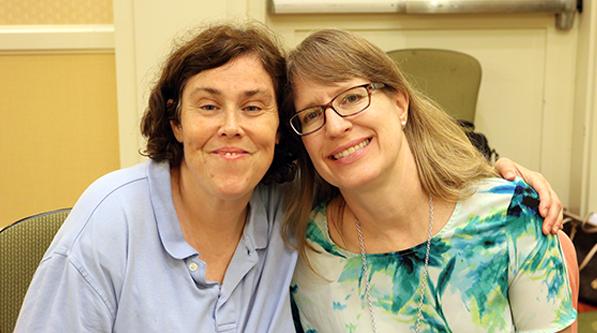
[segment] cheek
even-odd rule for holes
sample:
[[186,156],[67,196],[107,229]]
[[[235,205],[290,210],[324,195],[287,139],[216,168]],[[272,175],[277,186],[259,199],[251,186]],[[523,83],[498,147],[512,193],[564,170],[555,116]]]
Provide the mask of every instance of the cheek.
[[183,133],[182,128],[179,123],[178,123],[174,121],[170,121],[170,123],[171,129],[174,135],[176,140],[181,143],[183,142],[184,137]]
[[250,128],[255,129],[250,132],[258,136],[260,145],[270,148],[273,150],[275,146],[279,141],[279,137],[278,128],[279,123],[276,114],[276,118],[270,120],[250,126]]
[[317,166],[322,160],[321,154],[318,154],[318,148],[322,145],[320,145],[318,140],[312,134],[309,136],[303,137],[302,140],[303,143],[305,148],[306,149],[311,160],[314,165]]
[[185,149],[198,150],[205,146],[211,139],[214,135],[214,131],[209,128],[205,126],[201,127],[196,124],[194,124],[187,127],[183,133],[183,138],[184,140],[183,145]]

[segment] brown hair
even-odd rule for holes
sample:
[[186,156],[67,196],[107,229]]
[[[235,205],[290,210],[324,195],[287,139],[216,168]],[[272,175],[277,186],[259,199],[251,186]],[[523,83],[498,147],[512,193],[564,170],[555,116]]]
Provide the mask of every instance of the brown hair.
[[[464,199],[472,195],[473,191],[470,186],[473,182],[485,177],[498,176],[495,171],[472,145],[458,124],[435,103],[409,85],[395,63],[378,47],[361,37],[347,31],[336,29],[322,29],[311,34],[287,56],[287,71],[289,86],[284,106],[293,109],[293,99],[292,82],[304,79],[322,84],[348,81],[355,78],[359,78],[374,82],[385,83],[384,94],[393,95],[398,91],[404,92],[409,101],[408,124],[404,130],[416,163],[422,187],[430,195],[454,202]],[[301,145],[300,155],[297,161],[298,171],[289,202],[289,207],[283,228],[286,241],[291,230],[296,236],[296,244],[300,254],[306,258],[305,253],[307,245],[305,235],[315,192],[315,203],[332,199],[339,195],[339,190],[318,176],[304,147]],[[295,135],[293,145],[301,140]]]
[[[232,24],[220,24],[207,27],[174,50],[166,60],[158,80],[151,92],[146,110],[141,123],[141,132],[147,139],[147,145],[142,154],[157,161],[167,160],[171,166],[179,166],[184,155],[183,145],[176,140],[171,128],[170,121],[178,122],[180,118],[179,104],[185,86],[190,78],[202,71],[217,68],[240,56],[251,54],[256,55],[273,81],[280,123],[287,123],[292,111],[278,107],[283,100],[286,83],[285,60],[280,43],[273,32],[255,22],[237,26]],[[281,183],[293,179],[295,170],[293,162],[295,155],[286,146],[287,138],[293,135],[286,126],[280,126],[278,130],[280,134],[280,143],[276,147],[273,162],[261,182],[268,183],[275,181]]]

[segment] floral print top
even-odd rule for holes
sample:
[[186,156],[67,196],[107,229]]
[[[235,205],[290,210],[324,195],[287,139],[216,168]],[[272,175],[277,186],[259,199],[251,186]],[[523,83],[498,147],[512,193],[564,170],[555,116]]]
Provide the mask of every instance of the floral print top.
[[[422,310],[421,332],[557,332],[572,324],[576,316],[571,300],[571,295],[565,262],[557,236],[541,234],[542,220],[538,212],[538,198],[535,192],[519,179],[512,182],[494,178],[481,181],[472,197],[457,204],[451,218],[440,232],[431,238],[427,283]],[[319,253],[308,251],[309,260],[317,275],[300,259],[291,286],[293,299],[304,331],[310,333],[371,332],[371,321],[365,287],[361,255],[347,251],[337,246],[329,236],[326,213],[327,203],[322,203],[313,210],[307,230],[307,240]],[[426,246],[426,242],[406,250],[391,253],[367,255],[372,301],[378,332],[414,332],[417,319]]]

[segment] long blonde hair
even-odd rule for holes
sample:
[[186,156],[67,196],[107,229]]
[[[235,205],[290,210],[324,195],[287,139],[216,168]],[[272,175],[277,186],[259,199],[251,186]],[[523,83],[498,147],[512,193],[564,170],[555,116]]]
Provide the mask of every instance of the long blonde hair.
[[[473,191],[470,185],[481,178],[497,176],[496,172],[470,142],[456,121],[443,111],[437,104],[410,86],[392,59],[387,56],[380,48],[363,38],[345,30],[333,29],[323,29],[312,33],[290,53],[287,59],[287,74],[289,85],[283,107],[293,108],[293,82],[304,79],[321,84],[344,82],[355,78],[384,83],[390,87],[384,89],[384,93],[392,95],[399,91],[403,92],[409,100],[408,124],[404,130],[415,161],[423,189],[431,195],[452,202],[460,201],[471,196]],[[307,242],[305,236],[312,204],[330,200],[340,195],[339,190],[318,176],[300,139],[297,135],[292,141],[301,148],[301,153],[297,161],[298,173],[288,200],[288,209],[283,227],[285,240],[288,241],[289,232],[296,236],[296,246],[302,257],[306,259]]]

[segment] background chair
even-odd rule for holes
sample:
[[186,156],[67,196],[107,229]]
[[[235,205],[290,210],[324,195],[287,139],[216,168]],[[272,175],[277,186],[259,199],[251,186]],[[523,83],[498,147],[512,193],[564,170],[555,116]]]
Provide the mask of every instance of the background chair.
[[28,287],[35,271],[56,233],[69,213],[71,209],[63,209],[32,216],[18,221],[0,231],[0,332],[12,332]]
[[469,140],[485,157],[491,163],[495,162],[500,156],[495,149],[490,148],[486,135],[475,131],[474,123],[478,94],[480,86],[482,71],[481,65],[478,60],[467,54],[450,50],[436,49],[401,49],[387,52],[390,57],[395,61],[411,85],[417,88],[439,104],[446,112],[459,121]]
[[481,65],[477,59],[464,53],[449,50],[435,49],[402,49],[386,52],[395,61],[410,83],[429,96],[439,104],[451,115],[456,119],[474,124],[475,113],[482,72]]

